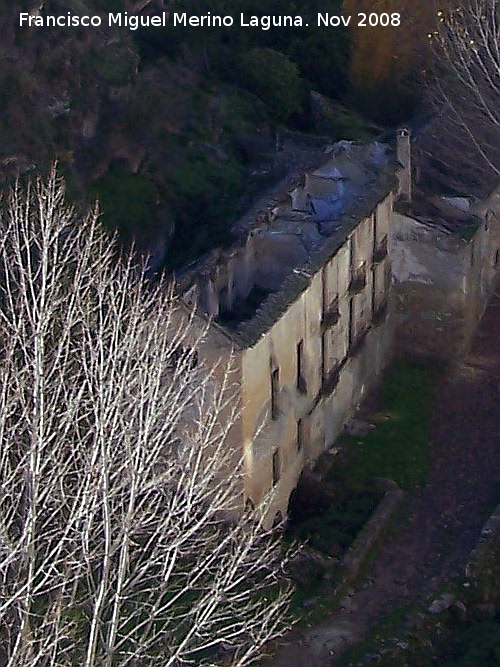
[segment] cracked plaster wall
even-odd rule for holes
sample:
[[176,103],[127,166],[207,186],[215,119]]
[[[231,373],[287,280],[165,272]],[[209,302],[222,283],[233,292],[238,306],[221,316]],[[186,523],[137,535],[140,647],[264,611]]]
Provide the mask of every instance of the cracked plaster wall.
[[[332,259],[313,276],[309,286],[274,325],[254,346],[242,351],[241,374],[242,432],[247,475],[245,494],[257,505],[273,487],[273,454],[279,449],[280,479],[275,488],[276,494],[268,515],[272,516],[279,511],[285,516],[289,498],[303,469],[311,466],[320,454],[333,444],[361,397],[390,358],[392,351],[392,321],[384,316],[376,327],[373,322],[373,313],[387,302],[390,268],[388,256],[373,263],[374,250],[387,234],[392,210],[392,193],[377,208],[377,214],[362,220]],[[271,370],[278,368],[279,372],[278,416],[271,419]],[[297,384],[297,346],[301,340],[303,344],[302,368],[307,392],[301,391]],[[350,291],[352,277],[361,266],[366,274],[365,285],[354,294]],[[333,302],[338,305],[338,319],[332,326],[322,326],[323,315]],[[325,395],[322,391],[325,379],[338,370],[338,381]],[[302,446],[299,450],[297,423],[301,423]]]
[[418,221],[408,216],[395,213],[390,235],[390,252],[392,260],[393,287],[391,297],[392,305],[396,320],[398,354],[414,353],[445,358],[451,358],[466,351],[497,281],[498,263],[496,256],[500,243],[498,218],[490,215],[488,222],[484,220],[470,240],[463,240],[458,235]]

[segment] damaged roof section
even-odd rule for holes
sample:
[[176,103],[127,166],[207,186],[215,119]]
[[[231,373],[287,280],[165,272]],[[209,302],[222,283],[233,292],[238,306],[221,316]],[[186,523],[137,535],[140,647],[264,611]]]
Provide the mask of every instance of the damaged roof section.
[[235,244],[228,248],[219,248],[192,264],[178,279],[178,289],[189,306],[196,304],[201,311],[214,319],[234,342],[244,347],[251,345],[274,323],[309,284],[313,274],[333,256],[359,222],[367,216],[395,185],[395,160],[389,145],[376,142],[366,145],[342,141],[326,147],[324,163],[319,168],[304,175],[276,200],[250,220],[246,218],[234,225]]
[[426,195],[417,190],[410,205],[398,205],[397,209],[423,223],[449,234],[455,234],[464,241],[469,241],[472,237],[483,219],[476,213],[476,204],[477,200],[473,197],[458,196]]
[[499,178],[497,169],[492,169],[482,154],[481,149],[487,147],[494,164],[500,164],[500,140],[496,128],[482,129],[482,140],[480,145],[472,138],[470,133],[458,124],[451,109],[445,107],[433,116],[416,123],[413,130],[412,155],[414,166],[414,180],[420,191],[428,195],[438,193],[444,196],[465,196],[483,200],[497,187]]
[[[459,237],[465,241],[469,241],[481,223],[483,215],[481,202],[491,195],[498,186],[498,174],[489,168],[468,133],[460,129],[444,108],[441,113],[417,125],[413,132],[412,155],[414,183],[412,201],[398,204],[397,209],[403,213],[409,215],[422,222]],[[485,139],[493,152],[500,156],[498,139],[485,134]]]

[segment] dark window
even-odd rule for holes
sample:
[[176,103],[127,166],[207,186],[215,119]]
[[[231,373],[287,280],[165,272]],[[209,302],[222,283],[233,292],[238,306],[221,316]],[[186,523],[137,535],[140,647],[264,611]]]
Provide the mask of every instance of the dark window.
[[350,355],[354,355],[360,351],[366,341],[366,336],[370,328],[365,326],[357,334],[355,338],[353,339],[350,350]]
[[353,344],[355,326],[354,319],[354,305],[352,297],[349,302],[349,317],[348,340],[348,345],[349,347]]
[[387,236],[384,236],[383,238],[376,247],[373,254],[373,259],[374,263],[378,263],[382,261],[387,256],[388,252],[388,243]]
[[297,426],[296,441],[297,451],[300,452],[303,448],[304,443],[303,440],[303,422],[300,418],[297,422]]
[[247,498],[245,504],[245,512],[249,514],[253,513],[255,509],[255,506],[253,501],[249,498]]
[[323,312],[322,323],[322,327],[325,329],[334,326],[338,322],[340,318],[339,305],[339,299],[337,295]]
[[302,339],[296,346],[296,369],[297,373],[296,378],[296,385],[299,392],[303,394],[307,393],[307,388],[306,381],[304,375],[304,343]]
[[274,420],[278,418],[279,413],[278,404],[279,382],[279,368],[275,368],[275,369],[271,371],[271,418]]
[[489,210],[488,210],[486,214],[485,222],[484,227],[485,232],[489,231],[490,225],[490,221],[493,216],[493,211]]
[[323,396],[327,396],[331,395],[337,386],[339,381],[340,377],[339,367],[334,367],[330,372],[324,379],[322,385],[321,389],[321,393]]
[[323,312],[327,309],[328,296],[328,285],[327,266],[324,266],[322,270],[322,304]]
[[326,378],[328,370],[327,369],[327,359],[326,359],[328,347],[327,338],[328,332],[323,332],[321,339],[321,378],[323,383]]
[[366,270],[366,265],[364,261],[352,275],[351,280],[349,287],[349,291],[351,295],[359,293],[363,290],[367,283]]
[[174,372],[179,370],[185,372],[194,370],[198,365],[199,360],[197,351],[190,348],[185,348],[181,346],[177,346],[170,354],[167,363],[167,367],[170,371]]
[[373,320],[376,312],[377,290],[377,279],[376,281],[377,276],[375,267],[372,267],[372,279],[371,302],[371,319]]
[[375,326],[379,325],[385,321],[388,311],[388,302],[385,296],[376,306],[375,311],[373,317],[373,322]]
[[279,449],[274,452],[272,462],[272,471],[273,487],[279,482],[281,474],[281,469],[280,454]]
[[387,294],[390,288],[391,280],[391,271],[390,264],[386,263],[384,267],[384,290],[385,294]]

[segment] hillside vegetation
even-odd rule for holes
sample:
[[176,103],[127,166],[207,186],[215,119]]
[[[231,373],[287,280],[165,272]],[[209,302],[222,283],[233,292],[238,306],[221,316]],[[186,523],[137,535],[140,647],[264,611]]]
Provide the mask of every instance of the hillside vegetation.
[[[159,263],[165,255],[171,268],[228,239],[228,227],[252,194],[282,175],[276,153],[276,130],[282,125],[310,133],[318,131],[336,138],[350,133],[344,115],[337,124],[335,114],[320,118],[311,101],[311,90],[346,105],[360,105],[359,82],[351,73],[359,70],[359,57],[351,51],[354,43],[360,55],[365,47],[345,29],[317,28],[315,20],[302,28],[254,29],[230,28],[145,28],[134,31],[104,24],[99,28],[19,28],[19,12],[36,10],[33,0],[18,0],[0,9],[0,175],[5,187],[15,177],[46,170],[55,158],[67,180],[69,196],[75,200],[99,198],[107,226],[118,231],[125,244],[135,240],[140,247],[154,253]],[[309,0],[301,3],[278,0],[190,0],[189,10],[192,14],[271,15],[297,14],[315,16],[317,12],[341,13],[342,0]],[[120,0],[45,0],[41,11],[45,14],[96,14],[102,12],[135,12],[186,11],[186,3],[174,0],[167,3]],[[393,123],[414,112],[414,105],[406,105],[406,87],[397,110],[385,118],[366,105],[366,109],[382,124]]]

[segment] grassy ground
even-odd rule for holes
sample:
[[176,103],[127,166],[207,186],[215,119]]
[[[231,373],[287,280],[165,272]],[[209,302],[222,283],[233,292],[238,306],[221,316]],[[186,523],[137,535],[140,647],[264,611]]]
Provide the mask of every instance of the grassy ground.
[[428,363],[416,361],[395,363],[387,370],[379,387],[367,400],[362,412],[363,417],[376,428],[364,437],[341,436],[336,444],[341,452],[339,456],[326,455],[317,463],[323,479],[303,477],[290,502],[287,536],[307,544],[310,556],[305,555],[291,572],[296,585],[293,608],[297,615],[310,621],[316,610],[323,612],[335,608],[335,588],[338,576],[338,563],[383,496],[383,492],[373,479],[379,477],[393,479],[402,489],[412,489],[425,483],[429,450],[432,444],[429,439],[434,389],[443,369]]
[[351,486],[365,487],[375,477],[391,478],[403,489],[410,489],[426,483],[428,453],[431,446],[430,431],[434,389],[444,370],[437,365],[421,361],[399,361],[392,365],[386,373],[380,386],[368,400],[362,416],[376,427],[365,437],[342,435],[336,443],[343,453],[341,464],[332,468],[329,480],[347,480]]
[[[500,664],[500,619],[480,622],[474,625],[465,632],[461,631],[456,643],[454,647],[453,656],[443,664],[443,667],[498,667]],[[429,667],[433,664],[429,661]]]
[[398,609],[373,628],[369,638],[357,645],[334,664],[340,667],[350,667],[375,664],[385,667],[433,667],[438,664],[444,667],[498,667],[500,663],[500,618],[474,622],[460,620],[451,610],[438,617],[429,615],[424,607],[412,603]]
[[[368,638],[346,654],[337,664],[349,667],[375,663],[389,667],[409,665],[413,667],[431,667],[438,664],[448,667],[487,667],[500,664],[500,618],[475,622],[474,603],[466,597],[462,578],[449,580],[443,592],[451,592],[456,600],[464,600],[468,618],[462,618],[456,607],[446,611],[438,618],[427,612],[428,603],[412,603],[398,608],[372,629]],[[431,423],[437,417],[432,412],[433,388],[444,370],[432,365],[405,362],[392,367],[384,379],[374,412],[365,415],[368,420],[377,425],[377,430],[363,438],[341,438],[344,449],[353,443],[344,466],[334,472],[339,475],[357,476],[361,481],[374,471],[397,480],[400,485],[409,489],[427,482],[427,461],[432,445],[429,439]],[[396,459],[399,438],[403,438],[408,445]],[[446,544],[446,534],[440,544]],[[477,611],[478,618],[485,613]],[[396,460],[391,461],[388,457],[392,455]]]

